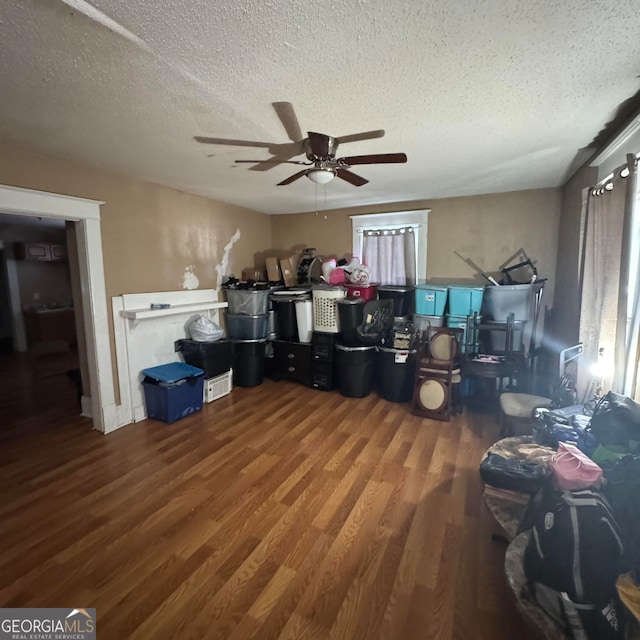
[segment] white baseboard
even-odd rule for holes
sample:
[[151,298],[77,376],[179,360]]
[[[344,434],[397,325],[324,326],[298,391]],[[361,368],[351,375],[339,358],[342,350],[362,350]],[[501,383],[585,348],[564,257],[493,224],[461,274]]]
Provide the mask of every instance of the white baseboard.
[[83,395],[81,398],[81,414],[83,417],[92,418],[91,397]]

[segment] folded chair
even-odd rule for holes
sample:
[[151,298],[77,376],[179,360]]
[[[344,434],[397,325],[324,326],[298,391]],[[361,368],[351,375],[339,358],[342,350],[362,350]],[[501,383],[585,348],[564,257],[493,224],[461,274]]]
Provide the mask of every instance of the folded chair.
[[416,372],[411,412],[422,417],[448,421],[451,415],[461,411],[460,388],[461,377],[459,360],[461,349],[461,342],[464,331],[459,328],[441,328],[430,334],[426,331],[421,334],[416,363]]

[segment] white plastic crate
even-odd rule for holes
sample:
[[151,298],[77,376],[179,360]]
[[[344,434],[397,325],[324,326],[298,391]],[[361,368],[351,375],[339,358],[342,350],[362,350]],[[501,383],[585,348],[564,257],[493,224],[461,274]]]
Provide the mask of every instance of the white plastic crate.
[[312,289],[313,303],[313,331],[332,333],[339,333],[339,321],[337,305],[337,301],[346,296],[346,290],[338,287],[320,287]]
[[232,369],[227,372],[212,378],[206,379],[204,382],[204,402],[208,403],[220,398],[230,393],[232,389]]

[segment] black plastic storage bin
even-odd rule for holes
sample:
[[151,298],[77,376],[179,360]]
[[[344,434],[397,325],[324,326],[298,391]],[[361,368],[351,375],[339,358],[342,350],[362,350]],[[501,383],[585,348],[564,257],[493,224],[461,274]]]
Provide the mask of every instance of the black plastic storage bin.
[[144,391],[147,417],[160,420],[170,424],[186,416],[201,410],[203,406],[203,396],[204,374],[202,369],[183,363],[176,362],[149,368],[142,371],[144,378],[142,382]]
[[303,297],[292,296],[291,298],[285,297],[272,298],[272,302],[274,306],[276,331],[277,339],[285,341],[298,342],[298,332],[296,312],[296,301],[300,301],[306,299]]
[[368,396],[372,392],[373,382],[373,361],[375,346],[360,346],[354,347],[338,344],[336,345],[337,353],[338,383],[340,393],[346,397],[360,398]]
[[260,339],[256,340],[233,340],[233,379],[235,385],[243,387],[252,387],[260,385],[264,381],[265,365],[265,355],[266,339]]
[[378,288],[378,296],[380,300],[385,300],[389,299],[393,300],[394,306],[394,318],[405,317],[409,315],[413,312],[414,294],[414,287],[410,286],[385,285]]
[[416,358],[416,350],[401,350],[390,348],[378,347],[375,357],[375,378],[377,393],[383,398],[392,402],[407,402],[412,399],[415,374]]
[[232,354],[232,344],[230,340],[224,339],[212,342],[204,342],[186,339],[175,340],[174,347],[176,352],[180,352],[185,362],[190,365],[197,367],[203,370],[206,379],[218,376],[225,373],[231,369]]
[[358,337],[356,331],[357,327],[361,325],[363,321],[363,314],[365,302],[364,298],[351,298],[348,297],[337,300],[337,306],[338,310],[340,331],[342,343],[346,346],[359,346]]

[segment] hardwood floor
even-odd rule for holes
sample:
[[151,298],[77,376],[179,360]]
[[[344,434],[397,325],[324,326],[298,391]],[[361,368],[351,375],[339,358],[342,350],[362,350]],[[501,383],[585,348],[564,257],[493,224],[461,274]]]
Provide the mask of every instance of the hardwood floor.
[[511,639],[528,637],[505,584],[503,568],[504,546],[491,541],[492,521],[480,502],[479,458],[498,433],[492,417],[466,413],[445,424],[410,416],[407,407],[382,400],[375,395],[357,400],[270,380],[255,389],[236,388],[231,395],[172,425],[148,420],[104,436],[90,430],[83,418],[31,418],[31,428],[0,431],[0,606],[96,607],[100,639],[162,640],[170,638],[289,639]]

